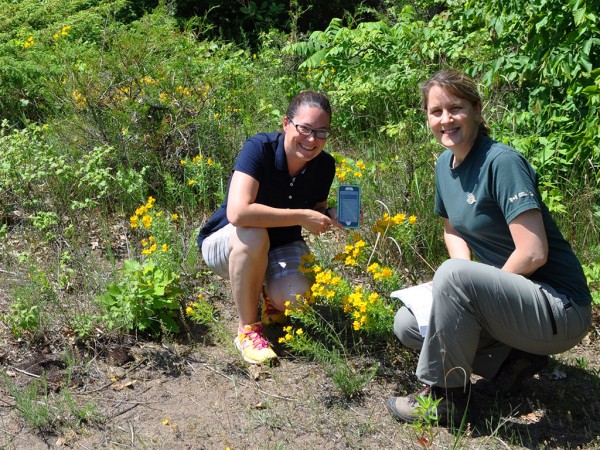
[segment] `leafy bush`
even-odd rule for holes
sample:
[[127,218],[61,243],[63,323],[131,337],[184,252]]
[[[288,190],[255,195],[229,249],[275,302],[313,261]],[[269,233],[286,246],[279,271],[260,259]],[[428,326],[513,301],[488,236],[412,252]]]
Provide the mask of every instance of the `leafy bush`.
[[127,331],[139,331],[155,335],[165,332],[175,333],[179,332],[179,326],[177,320],[180,305],[178,298],[181,292],[177,285],[178,276],[167,269],[160,269],[151,258],[147,258],[143,263],[133,260],[125,260],[121,272],[121,279],[116,283],[108,284],[106,292],[98,297],[99,303],[107,310],[107,314],[104,318],[109,329],[122,328]]

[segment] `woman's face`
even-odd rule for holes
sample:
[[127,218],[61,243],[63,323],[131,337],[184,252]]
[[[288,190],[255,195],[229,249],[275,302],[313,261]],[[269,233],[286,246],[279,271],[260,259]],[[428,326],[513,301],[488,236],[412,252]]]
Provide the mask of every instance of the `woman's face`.
[[473,105],[470,101],[457,97],[435,84],[429,91],[426,113],[429,125],[434,136],[439,143],[450,150],[462,160],[471,149],[478,135],[481,121],[481,104]]
[[288,159],[297,164],[302,163],[306,163],[314,158],[321,153],[326,143],[326,139],[320,139],[316,137],[314,132],[307,135],[302,135],[295,126],[300,125],[315,130],[330,130],[330,117],[325,111],[318,107],[305,106],[301,106],[293,118],[283,117],[283,129],[285,133],[284,142],[284,146]]

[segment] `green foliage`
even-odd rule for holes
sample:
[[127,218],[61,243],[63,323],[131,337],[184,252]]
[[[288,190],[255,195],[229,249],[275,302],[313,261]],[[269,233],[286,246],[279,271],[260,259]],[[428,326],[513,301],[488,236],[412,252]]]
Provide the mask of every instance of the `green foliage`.
[[99,423],[104,420],[94,405],[90,401],[80,406],[68,388],[62,388],[57,392],[53,392],[44,378],[39,380],[34,379],[23,388],[15,384],[6,374],[2,373],[2,377],[9,394],[14,400],[17,409],[30,427],[44,433],[58,433],[69,428],[73,429],[85,424]]
[[[61,224],[61,215],[76,214],[83,210],[90,210],[102,204],[106,205],[120,196],[127,195],[139,199],[143,198],[140,194],[145,187],[141,181],[145,168],[140,168],[138,173],[129,168],[115,170],[116,158],[114,147],[95,147],[84,153],[76,147],[66,148],[62,147],[50,137],[48,127],[44,126],[32,125],[21,130],[9,130],[4,120],[0,136],[0,144],[3,150],[3,160],[0,166],[0,189],[6,194],[1,202],[14,208],[21,208],[32,212],[31,218],[34,226],[42,232],[46,233],[46,239],[53,238],[52,230]],[[51,210],[40,210],[42,206]]]
[[212,303],[211,304],[201,292],[197,296],[197,300],[188,304],[185,310],[185,314],[188,319],[195,324],[207,326],[209,329],[209,333],[219,342],[223,344],[231,341],[229,331],[223,322],[218,319],[217,311]]
[[190,159],[182,159],[181,164],[183,167],[183,183],[178,183],[174,180],[172,184],[174,193],[172,195],[181,198],[180,203],[184,205],[190,205],[194,206],[199,205],[205,210],[215,209],[223,202],[225,195],[225,184],[224,186],[225,172],[223,166],[212,158],[206,158],[201,153]]
[[33,341],[43,340],[45,334],[49,329],[51,319],[47,311],[50,306],[57,303],[58,296],[47,276],[43,271],[35,267],[30,267],[27,281],[22,283],[15,288],[12,292],[13,301],[8,305],[8,313],[4,314],[0,314],[0,318],[10,329],[12,334],[16,337],[27,337]]
[[600,262],[593,262],[592,263],[583,265],[584,273],[585,273],[592,296],[592,300],[594,305],[600,306]]
[[139,331],[156,335],[162,332],[178,333],[179,329],[177,319],[180,308],[180,304],[178,300],[181,291],[177,284],[179,276],[174,274],[169,270],[158,267],[152,259],[148,258],[143,263],[133,260],[125,260],[120,274],[121,278],[118,282],[109,284],[106,292],[98,297],[98,302],[108,311],[105,318],[108,328],[123,328],[128,331]]
[[55,103],[51,94],[51,84],[53,80],[60,80],[63,68],[60,53],[55,51],[65,41],[76,41],[81,48],[88,48],[94,43],[100,43],[103,38],[104,25],[108,17],[118,17],[124,20],[128,15],[128,2],[124,0],[71,0],[67,1],[55,0],[40,3],[34,0],[27,0],[18,2],[3,1],[0,16],[0,105],[4,117],[12,123],[26,124],[30,120],[44,122],[46,118],[59,110],[61,103]]
[[[327,91],[337,108],[336,123],[345,130],[362,131],[395,123],[398,129],[408,134],[413,132],[415,113],[414,107],[418,104],[415,87],[426,69],[428,63],[413,51],[424,24],[418,20],[412,7],[405,7],[396,25],[390,25],[384,22],[361,23],[355,29],[343,26],[342,20],[334,18],[325,31],[314,31],[306,42],[293,43],[284,48],[284,52],[304,59],[300,67],[299,87]],[[402,97],[408,104],[408,108],[397,108],[392,99]]]
[[415,412],[417,416],[417,420],[408,425],[415,433],[417,437],[417,442],[425,448],[430,447],[434,441],[437,434],[437,428],[440,418],[438,414],[438,406],[442,399],[442,398],[435,399],[430,395],[415,394],[415,398],[417,405],[415,408]]
[[575,173],[599,177],[595,163],[600,157],[600,149],[597,140],[599,122],[598,105],[600,101],[600,76],[598,65],[600,61],[600,31],[598,21],[599,2],[582,0],[553,2],[539,0],[535,2],[518,1],[507,4],[488,2],[483,5],[472,1],[465,2],[465,7],[495,35],[492,42],[495,50],[501,50],[489,65],[481,65],[473,70],[484,70],[483,80],[488,86],[502,81],[516,84],[520,92],[517,98],[519,108],[532,112],[516,125],[522,128],[522,133],[529,136],[522,149],[530,155],[543,176],[554,178],[558,175],[568,180]]
[[39,334],[42,321],[42,313],[38,304],[32,302],[30,298],[17,297],[15,301],[9,305],[9,313],[1,316],[3,322],[10,326],[12,334],[19,337],[25,333]]

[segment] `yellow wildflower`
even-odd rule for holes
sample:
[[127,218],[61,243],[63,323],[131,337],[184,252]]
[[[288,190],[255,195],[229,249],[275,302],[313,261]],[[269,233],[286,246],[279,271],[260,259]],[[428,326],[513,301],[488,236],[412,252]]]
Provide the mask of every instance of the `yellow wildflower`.
[[391,269],[388,267],[384,267],[383,269],[382,267],[380,274],[382,278],[386,278],[391,277],[393,273]]
[[375,273],[378,271],[379,267],[379,263],[375,262],[374,263],[367,267],[367,273]]
[[152,223],[152,218],[150,215],[146,215],[142,217],[142,222],[146,228],[150,228]]

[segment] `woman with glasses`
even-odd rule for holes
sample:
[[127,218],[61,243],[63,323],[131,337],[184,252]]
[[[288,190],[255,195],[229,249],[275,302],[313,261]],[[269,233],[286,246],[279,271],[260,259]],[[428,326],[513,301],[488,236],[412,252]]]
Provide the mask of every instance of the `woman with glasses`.
[[[310,281],[298,270],[302,256],[310,252],[302,236],[302,227],[315,235],[327,231],[332,225],[338,227],[335,208],[328,208],[327,200],[335,172],[335,159],[323,150],[327,139],[330,135],[331,107],[327,97],[319,93],[308,91],[299,94],[292,100],[282,121],[282,132],[259,133],[247,140],[237,157],[228,186],[225,201],[199,232],[198,241],[204,260],[212,271],[231,282],[232,294],[239,317],[239,326],[235,344],[247,363],[258,364],[277,357],[262,332],[262,325],[285,322],[285,302],[295,303],[298,295],[303,295],[310,286]],[[260,294],[263,298],[261,319],[257,320]]]

